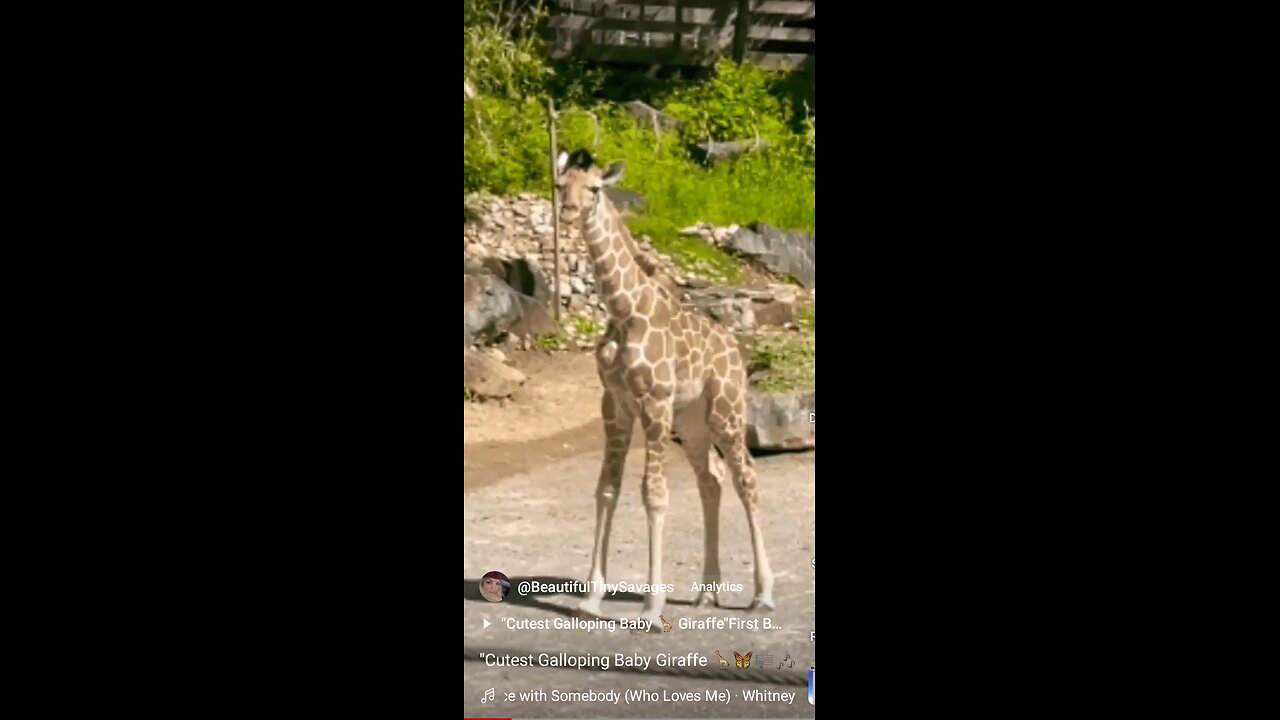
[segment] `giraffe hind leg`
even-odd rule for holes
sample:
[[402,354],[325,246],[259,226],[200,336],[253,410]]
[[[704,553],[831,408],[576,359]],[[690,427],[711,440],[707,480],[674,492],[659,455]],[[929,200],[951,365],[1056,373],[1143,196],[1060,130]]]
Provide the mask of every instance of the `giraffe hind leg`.
[[[704,567],[701,584],[714,588],[722,580],[719,562],[719,514],[723,479],[726,475],[725,464],[712,442],[707,423],[707,407],[704,399],[682,410],[675,417],[675,428],[680,438],[681,445],[695,473],[702,505],[704,538]],[[698,607],[719,606],[718,592],[704,587],[698,594],[694,604]]]
[[747,448],[745,430],[745,398],[742,390],[730,391],[716,380],[709,384],[709,398],[714,398],[708,418],[714,445],[720,450],[733,478],[735,490],[743,504],[749,527],[754,559],[754,595],[749,611],[769,611],[775,608],[772,592],[774,579],[768,559],[762,529],[759,486],[754,461]]

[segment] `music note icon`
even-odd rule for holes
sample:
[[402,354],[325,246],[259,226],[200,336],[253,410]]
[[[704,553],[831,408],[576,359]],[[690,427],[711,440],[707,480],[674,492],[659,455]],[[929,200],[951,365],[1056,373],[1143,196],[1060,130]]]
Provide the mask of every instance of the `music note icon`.
[[486,690],[482,699],[482,704],[494,699],[495,689],[491,688]]

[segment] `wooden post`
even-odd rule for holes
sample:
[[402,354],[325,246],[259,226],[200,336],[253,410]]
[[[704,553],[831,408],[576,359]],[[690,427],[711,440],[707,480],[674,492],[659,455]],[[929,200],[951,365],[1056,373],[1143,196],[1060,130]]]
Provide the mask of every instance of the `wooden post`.
[[732,53],[734,62],[741,64],[744,60],[750,24],[750,0],[738,0]]
[[682,0],[675,0],[674,4],[674,8],[676,27],[674,34],[673,42],[674,52],[677,54],[684,50],[683,13],[683,5]]
[[553,99],[548,99],[548,125],[550,141],[550,164],[552,191],[552,211],[554,267],[552,283],[553,287],[554,315],[555,320],[559,323],[561,302],[560,287],[559,216],[559,199],[557,185],[557,160],[558,148],[556,126],[556,113]]

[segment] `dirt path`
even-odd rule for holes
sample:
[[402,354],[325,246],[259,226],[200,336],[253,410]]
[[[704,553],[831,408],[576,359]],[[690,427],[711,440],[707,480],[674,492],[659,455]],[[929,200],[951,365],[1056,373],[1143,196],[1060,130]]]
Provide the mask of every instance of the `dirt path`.
[[491,485],[504,478],[603,447],[603,431],[600,419],[601,386],[596,370],[594,357],[591,353],[571,352],[551,354],[541,351],[513,351],[506,354],[508,364],[524,373],[529,378],[524,387],[506,402],[464,403],[464,492]]

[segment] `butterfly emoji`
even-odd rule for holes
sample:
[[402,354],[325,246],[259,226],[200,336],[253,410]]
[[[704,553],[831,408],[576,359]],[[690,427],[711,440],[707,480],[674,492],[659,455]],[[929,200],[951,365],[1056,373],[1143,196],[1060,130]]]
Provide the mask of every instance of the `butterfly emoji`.
[[744,656],[734,651],[736,666],[739,667],[746,668],[750,667],[751,662],[752,652],[749,652]]

